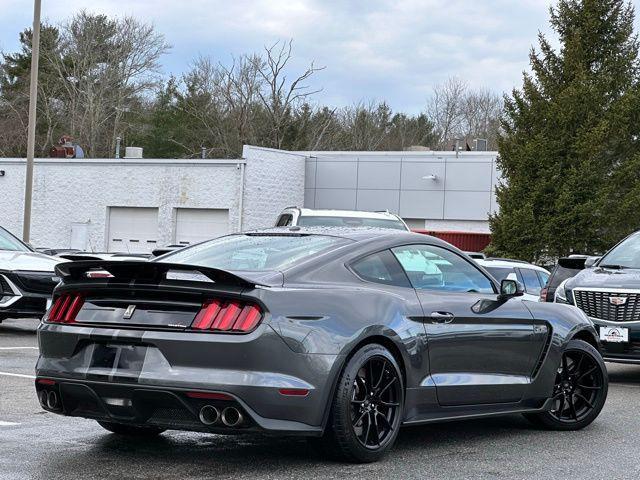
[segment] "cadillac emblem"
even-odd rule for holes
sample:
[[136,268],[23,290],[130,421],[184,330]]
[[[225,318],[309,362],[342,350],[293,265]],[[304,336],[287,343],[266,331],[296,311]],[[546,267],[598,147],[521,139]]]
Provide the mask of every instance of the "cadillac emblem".
[[627,301],[627,297],[626,297],[613,296],[609,297],[609,303],[615,306],[620,306],[625,305]]

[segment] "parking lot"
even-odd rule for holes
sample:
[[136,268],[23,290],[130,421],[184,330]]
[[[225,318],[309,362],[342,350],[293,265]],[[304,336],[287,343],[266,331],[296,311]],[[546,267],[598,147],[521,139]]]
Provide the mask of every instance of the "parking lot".
[[168,432],[157,439],[138,442],[108,434],[93,421],[52,415],[41,410],[34,394],[33,371],[38,353],[34,320],[9,320],[0,325],[0,479],[104,478],[250,478],[254,479],[291,478],[399,478],[462,478],[570,478],[609,479],[638,478],[640,465],[637,459],[640,439],[640,366],[608,365],[612,383],[607,404],[601,415],[593,425],[583,431],[564,433],[539,431],[533,428],[521,417],[513,416],[460,423],[451,423],[409,428],[402,431],[395,449],[382,462],[366,465],[347,465],[325,459],[312,444],[302,439],[278,439],[256,436],[232,437],[176,432]]

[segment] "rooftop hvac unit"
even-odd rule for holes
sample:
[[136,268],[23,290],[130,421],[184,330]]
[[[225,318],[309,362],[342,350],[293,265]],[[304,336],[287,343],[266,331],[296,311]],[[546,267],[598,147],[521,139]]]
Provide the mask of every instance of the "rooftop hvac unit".
[[474,150],[477,151],[487,151],[488,149],[488,140],[486,139],[475,139],[474,142]]
[[143,157],[143,148],[139,147],[126,147],[125,154],[125,158],[130,159],[142,159]]

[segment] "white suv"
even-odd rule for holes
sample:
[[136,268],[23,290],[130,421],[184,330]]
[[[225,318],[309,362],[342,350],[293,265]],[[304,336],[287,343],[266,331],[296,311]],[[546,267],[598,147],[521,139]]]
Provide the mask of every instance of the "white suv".
[[538,301],[541,289],[545,286],[550,275],[549,271],[541,267],[522,261],[507,259],[487,258],[485,259],[474,259],[474,261],[483,267],[500,283],[503,279],[516,280],[523,284],[525,292],[522,298],[527,300]]
[[386,228],[410,231],[406,224],[399,216],[386,212],[373,212],[342,210],[320,210],[296,207],[288,207],[280,214],[276,223],[275,227],[294,226],[348,227],[365,227]]

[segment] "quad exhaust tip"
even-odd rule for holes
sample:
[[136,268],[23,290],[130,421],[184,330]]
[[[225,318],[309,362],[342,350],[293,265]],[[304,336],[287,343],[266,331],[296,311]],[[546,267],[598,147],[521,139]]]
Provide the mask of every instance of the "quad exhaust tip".
[[206,405],[201,408],[199,414],[199,418],[202,423],[206,425],[212,425],[216,423],[220,417],[220,411],[215,407],[210,405]]
[[38,398],[41,405],[41,406],[46,408],[47,406],[47,392],[43,390],[38,393]]
[[233,407],[228,407],[223,410],[221,418],[224,425],[228,427],[235,427],[239,425],[243,422],[243,416],[241,412],[237,408]]
[[57,408],[58,406],[58,397],[55,391],[50,391],[46,396],[46,404],[49,409],[53,410]]

